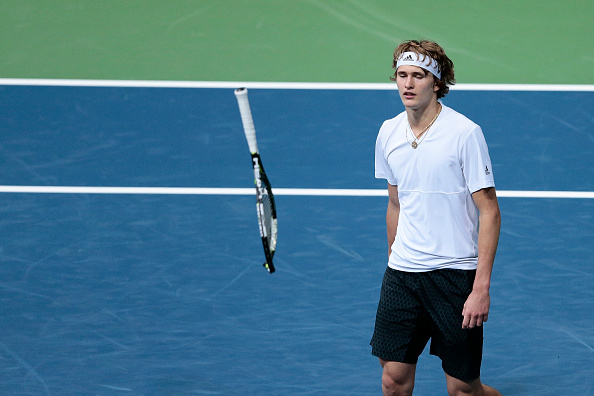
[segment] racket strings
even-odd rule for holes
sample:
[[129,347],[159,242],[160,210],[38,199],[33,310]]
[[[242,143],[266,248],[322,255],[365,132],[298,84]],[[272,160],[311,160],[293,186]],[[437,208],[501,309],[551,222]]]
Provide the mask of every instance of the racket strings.
[[274,217],[273,200],[267,192],[262,195],[262,203],[264,211],[264,224],[266,231],[266,235],[269,246],[271,252],[274,252],[276,245],[276,220]]

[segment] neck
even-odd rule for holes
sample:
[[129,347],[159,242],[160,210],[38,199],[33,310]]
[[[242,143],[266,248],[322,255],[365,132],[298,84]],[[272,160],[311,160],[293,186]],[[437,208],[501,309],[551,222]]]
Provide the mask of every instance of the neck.
[[406,109],[409,124],[413,132],[418,137],[425,129],[435,118],[441,110],[441,104],[436,100],[431,102],[428,106],[421,109],[417,109],[409,108]]
[[[431,127],[439,115],[441,111],[441,104],[435,101],[435,106],[427,106],[422,114],[419,112],[412,112],[412,114],[407,110],[408,122],[411,131],[414,136],[415,140],[421,138]],[[418,143],[414,143],[413,148],[417,148]]]
[[431,102],[428,106],[421,108],[406,108],[406,110],[410,126],[413,128],[422,127],[426,126],[435,116],[439,112],[441,108],[441,104],[436,100]]

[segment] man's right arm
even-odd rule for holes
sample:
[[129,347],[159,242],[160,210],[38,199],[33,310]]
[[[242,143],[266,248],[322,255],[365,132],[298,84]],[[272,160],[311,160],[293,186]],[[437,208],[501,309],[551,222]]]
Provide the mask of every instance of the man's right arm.
[[391,253],[391,248],[396,236],[400,207],[398,196],[398,190],[397,186],[392,185],[388,183],[388,187],[389,199],[386,217],[387,232],[388,246],[389,257]]

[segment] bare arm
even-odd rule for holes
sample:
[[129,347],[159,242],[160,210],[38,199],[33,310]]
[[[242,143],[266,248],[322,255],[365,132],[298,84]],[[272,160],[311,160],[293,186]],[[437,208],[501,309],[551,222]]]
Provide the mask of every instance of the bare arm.
[[398,187],[388,184],[389,199],[386,217],[387,232],[388,246],[388,258],[391,253],[391,248],[396,236],[398,222],[400,210],[400,206],[398,196]]
[[493,265],[497,248],[500,230],[501,221],[500,212],[494,188],[486,188],[473,193],[472,197],[479,211],[478,257],[478,264],[473,289],[464,306],[463,313],[464,318],[462,325],[463,328],[472,328],[476,326],[481,326],[483,322],[487,322],[490,305],[490,297],[489,292]]

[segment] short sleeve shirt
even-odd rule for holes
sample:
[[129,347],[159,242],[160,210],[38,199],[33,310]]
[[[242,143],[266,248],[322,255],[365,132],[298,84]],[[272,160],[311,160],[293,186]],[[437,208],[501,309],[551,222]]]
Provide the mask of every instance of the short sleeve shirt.
[[400,211],[396,236],[388,263],[391,268],[412,272],[420,272],[446,268],[457,269],[475,269],[477,265],[478,247],[478,210],[472,199],[471,194],[483,188],[494,187],[494,179],[486,141],[480,127],[461,114],[442,104],[442,111],[417,148],[413,149],[410,143],[413,137],[407,129],[408,122],[406,112],[384,122],[377,137],[375,153],[375,176],[387,180],[391,185],[398,186],[398,196],[400,204]]

